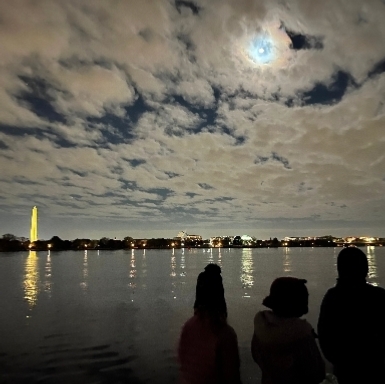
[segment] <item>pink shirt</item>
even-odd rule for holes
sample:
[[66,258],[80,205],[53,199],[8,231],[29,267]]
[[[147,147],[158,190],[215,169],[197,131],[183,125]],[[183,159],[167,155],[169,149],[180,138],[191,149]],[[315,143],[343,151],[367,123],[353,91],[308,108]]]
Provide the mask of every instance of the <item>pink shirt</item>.
[[233,328],[226,323],[218,330],[214,331],[209,319],[201,315],[196,314],[187,321],[183,326],[179,343],[178,353],[180,365],[181,383],[186,384],[221,384],[223,383],[240,384],[240,362],[239,358],[237,336]]

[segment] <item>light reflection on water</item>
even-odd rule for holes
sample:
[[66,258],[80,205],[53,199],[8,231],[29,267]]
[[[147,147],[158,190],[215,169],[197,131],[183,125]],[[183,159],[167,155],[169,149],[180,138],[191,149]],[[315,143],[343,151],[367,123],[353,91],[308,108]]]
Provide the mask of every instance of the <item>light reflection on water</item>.
[[174,254],[174,252],[172,252],[171,257],[171,274],[170,272],[171,279],[171,293],[173,298],[176,299],[176,283],[175,278],[177,274],[176,273],[176,258]]
[[284,254],[284,258],[283,263],[284,271],[285,273],[289,273],[292,272],[292,265],[291,254],[291,250],[289,247],[285,247],[284,249],[283,247]]
[[[128,285],[131,289],[131,302],[135,301],[134,300],[134,296],[136,288],[136,280],[137,272],[136,267],[135,252],[133,248],[131,252],[130,262],[129,279],[129,283]],[[146,255],[145,254],[145,249],[142,256],[145,260]]]
[[25,261],[24,284],[24,298],[27,302],[30,309],[33,309],[37,302],[39,290],[39,278],[38,263],[38,259],[36,251],[29,251],[29,254]]
[[180,257],[180,265],[181,271],[180,276],[182,277],[186,275],[186,270],[185,272],[186,265],[186,261],[185,259],[184,248],[183,251]]
[[377,286],[379,285],[377,281],[378,280],[376,256],[375,253],[375,247],[373,246],[367,246],[366,253],[367,254],[369,270],[368,275],[368,279],[371,284]]
[[87,250],[85,250],[84,253],[83,258],[83,262],[82,267],[83,265],[82,272],[82,281],[80,284],[81,287],[84,293],[88,292],[87,291],[88,277],[88,257]]
[[213,249],[211,248],[209,249],[207,249],[206,252],[208,255],[208,263],[215,263],[213,253]]
[[251,297],[249,291],[252,287],[254,283],[254,278],[253,273],[254,271],[253,266],[253,262],[252,249],[248,249],[244,248],[243,250],[242,248],[242,260],[241,269],[242,267],[241,275],[241,279],[242,285],[244,289],[244,293],[242,297],[246,298],[250,298]]
[[48,293],[48,297],[51,297],[52,283],[52,278],[51,280],[52,274],[51,255],[51,251],[48,251],[48,252],[45,265],[45,274],[44,291]]
[[219,248],[218,251],[218,258],[217,263],[222,269],[222,257],[221,248]]
[[145,252],[142,256],[141,269],[141,276],[142,276],[144,281],[141,286],[145,289],[147,286],[145,282],[146,281],[147,273],[147,260]]

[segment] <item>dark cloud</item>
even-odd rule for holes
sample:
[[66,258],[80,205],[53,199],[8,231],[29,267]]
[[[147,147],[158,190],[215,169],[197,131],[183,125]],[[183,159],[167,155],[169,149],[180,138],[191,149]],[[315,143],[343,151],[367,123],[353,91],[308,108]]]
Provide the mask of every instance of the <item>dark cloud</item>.
[[179,137],[183,137],[188,133],[196,133],[200,132],[198,131],[193,128],[184,129],[184,128],[174,125],[170,125],[165,128],[164,131],[165,134],[171,137],[174,136]]
[[231,197],[227,197],[225,196],[223,197],[219,197],[214,200],[217,202],[230,202],[234,200],[235,199]]
[[199,187],[206,190],[210,190],[214,188],[210,185],[205,183],[198,183]]
[[14,182],[19,184],[26,185],[43,185],[45,184],[37,181],[28,179],[24,177],[15,177],[14,180]]
[[188,56],[190,62],[192,63],[196,63],[196,57],[195,53],[196,47],[195,43],[192,41],[191,37],[187,34],[177,34],[176,39],[181,43],[182,47],[182,48]]
[[127,159],[127,160],[132,167],[134,167],[134,168],[146,163],[146,161],[142,159]]
[[348,73],[341,70],[336,73],[333,76],[330,83],[317,83],[311,90],[301,93],[299,97],[305,105],[324,104],[335,104],[341,101],[344,96],[349,88],[350,87],[357,88],[358,86],[353,77]]
[[191,1],[179,0],[175,0],[175,6],[180,14],[183,8],[187,8],[191,10],[194,15],[198,15],[200,13],[201,9],[197,4]]
[[278,153],[273,152],[271,156],[271,159],[280,163],[287,169],[291,169],[291,167],[288,160],[284,157],[277,154]]
[[219,102],[221,98],[221,91],[218,87],[211,86],[213,92],[214,98],[214,103],[209,107],[204,107],[205,101],[197,99],[192,102],[187,100],[183,95],[175,94],[168,96],[165,101],[166,103],[179,105],[187,109],[201,118],[202,122],[195,133],[199,132],[202,127],[209,125],[215,125],[218,115],[217,108]]
[[124,108],[126,112],[126,114],[132,124],[136,124],[141,116],[145,113],[153,111],[153,108],[147,104],[141,94],[137,93],[136,96],[134,103],[132,105],[126,106]]
[[279,155],[275,152],[272,152],[270,156],[269,157],[263,156],[257,156],[254,161],[254,164],[261,165],[263,165],[269,162],[270,161],[278,162],[282,164],[283,165],[285,169],[292,169],[288,160],[284,157]]
[[123,189],[127,189],[132,190],[138,189],[138,186],[136,181],[130,180],[126,180],[121,178],[120,177],[118,181],[122,184]]
[[28,90],[22,92],[17,98],[19,101],[19,103],[24,103],[28,104],[30,110],[38,116],[43,118],[52,122],[58,122],[63,123],[66,121],[65,117],[56,111],[53,105],[53,99],[50,95],[50,90],[54,90],[48,82],[43,79],[36,78],[23,76],[20,76],[20,79],[28,86]]
[[150,28],[145,28],[140,31],[139,31],[138,35],[142,37],[146,42],[151,42],[151,41],[154,37],[154,31]]
[[180,176],[180,174],[172,172],[165,172],[166,175],[171,179],[175,178],[179,176]]
[[298,193],[309,191],[313,190],[313,188],[311,187],[307,187],[305,182],[301,182],[298,187]]
[[259,156],[258,155],[254,161],[254,164],[264,164],[269,161],[270,157]]
[[383,73],[385,72],[385,59],[381,60],[383,61],[378,62],[368,74],[369,79],[370,78]]
[[[199,196],[199,194],[191,192],[187,192],[186,195],[187,196],[192,199],[196,196]],[[385,179],[384,180],[385,182]]]
[[101,145],[108,146],[108,143],[117,144],[124,142],[132,142],[136,137],[132,127],[131,120],[126,117],[122,117],[109,113],[100,118],[91,117],[87,119],[90,124],[90,127],[94,127],[96,129],[101,133],[104,138],[104,142],[98,144]]
[[10,137],[15,138],[19,138],[28,136],[32,136],[38,139],[48,139],[60,147],[65,148],[75,148],[79,146],[79,143],[73,142],[62,136],[59,132],[53,131],[49,131],[46,129],[30,127],[31,128],[9,126],[0,124],[0,131]]
[[88,176],[88,172],[83,172],[75,169],[71,169],[63,167],[58,167],[58,169],[62,171],[63,170],[67,170],[76,175],[81,177],[85,177]]
[[174,194],[174,191],[168,188],[152,188],[147,190],[146,191],[146,192],[160,196],[162,199],[166,199]]
[[107,143],[117,144],[123,142],[133,142],[136,137],[134,126],[143,114],[153,111],[153,108],[147,105],[141,95],[137,94],[133,104],[123,108],[125,112],[124,116],[117,115],[109,112],[105,113],[102,117],[88,117],[87,119],[92,125],[94,127],[99,130],[104,137]]
[[319,37],[306,35],[287,30],[286,31],[286,32],[289,37],[291,41],[291,48],[295,50],[310,49],[314,49],[319,50],[324,48],[323,39],[323,37]]

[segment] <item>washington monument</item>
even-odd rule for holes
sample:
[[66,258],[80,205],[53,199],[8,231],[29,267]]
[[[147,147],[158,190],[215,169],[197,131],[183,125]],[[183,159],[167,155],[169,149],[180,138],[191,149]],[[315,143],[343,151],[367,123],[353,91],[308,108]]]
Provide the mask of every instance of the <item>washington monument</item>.
[[30,242],[32,243],[38,240],[38,211],[37,206],[34,206],[32,209],[31,221],[30,234]]

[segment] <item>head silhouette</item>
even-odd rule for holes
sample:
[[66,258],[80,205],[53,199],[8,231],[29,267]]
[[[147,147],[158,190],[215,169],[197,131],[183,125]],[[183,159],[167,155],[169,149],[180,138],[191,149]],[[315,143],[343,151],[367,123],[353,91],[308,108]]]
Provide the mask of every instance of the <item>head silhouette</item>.
[[197,280],[196,291],[196,301],[195,299],[194,309],[222,316],[227,317],[227,308],[224,295],[224,288],[222,283],[221,268],[215,264],[208,264],[205,268],[204,272],[200,273]]
[[363,251],[356,247],[348,247],[341,250],[338,256],[337,261],[337,267],[339,278],[359,279],[363,279],[367,276],[368,272],[368,262],[367,257]]
[[270,289],[270,295],[263,300],[263,305],[273,310],[274,313],[282,317],[300,317],[308,312],[308,292],[305,279],[300,279],[293,277],[279,277],[272,282]]

